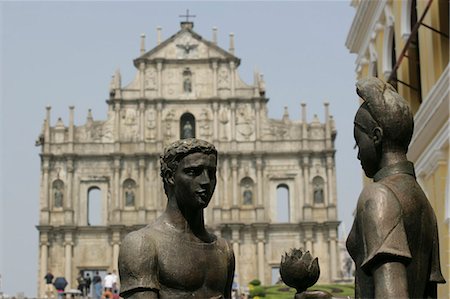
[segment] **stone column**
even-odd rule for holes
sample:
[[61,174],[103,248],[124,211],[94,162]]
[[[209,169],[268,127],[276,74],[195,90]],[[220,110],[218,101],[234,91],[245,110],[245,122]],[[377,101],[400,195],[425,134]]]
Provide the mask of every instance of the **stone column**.
[[326,149],[330,149],[332,148],[331,139],[331,128],[329,118],[330,120],[329,113],[329,104],[328,102],[324,102],[324,107],[325,113],[324,118],[325,116],[325,145]]
[[231,125],[231,136],[230,140],[232,140],[232,142],[236,140],[236,129],[235,125],[236,119],[236,103],[233,99],[230,104],[231,112],[230,127]]
[[[145,103],[144,101],[140,101],[139,104],[139,140],[140,142],[144,142],[145,140],[145,129],[144,131],[145,125]],[[143,148],[139,150],[143,151],[145,149]]]
[[120,151],[120,109],[120,103],[118,102],[116,102],[114,106],[115,115],[114,122],[114,131],[115,139],[114,137],[115,145],[115,151]]
[[212,103],[213,117],[213,143],[217,143],[219,139],[218,126],[219,121],[218,116],[218,112],[219,106],[218,102],[214,102]]
[[157,93],[158,97],[162,97],[162,61],[158,61],[156,65],[157,67]]
[[297,221],[301,221],[304,220],[304,214],[303,212],[305,204],[305,200],[304,179],[304,173],[301,161],[299,161],[299,174],[298,178],[295,179],[298,187],[298,193],[299,201],[298,199],[299,207],[296,212],[296,216]]
[[232,219],[233,221],[237,221],[239,220],[239,216],[238,189],[238,181],[237,172],[238,168],[237,159],[236,157],[232,157],[231,163],[232,173]]
[[236,78],[235,73],[235,63],[234,61],[230,61],[229,66],[230,66],[231,84],[231,96],[234,97],[235,97],[235,82]]
[[67,184],[65,199],[64,197],[65,213],[65,223],[68,224],[73,224],[73,191],[72,193],[73,187],[73,178],[74,168],[73,164],[74,162],[72,157],[68,157],[66,166],[67,170],[67,179],[66,186]]
[[140,98],[144,98],[145,97],[145,93],[144,89],[145,85],[145,62],[140,62],[139,67],[139,82]]
[[331,226],[329,229],[329,239],[328,239],[330,251],[330,281],[333,282],[337,277],[337,257],[336,259],[337,251],[337,247],[336,232]]
[[112,196],[113,194],[112,203],[112,210],[111,208],[107,209],[110,211],[113,210],[113,215],[114,223],[116,223],[120,222],[120,175],[121,161],[120,156],[116,156],[114,157],[113,166],[113,178],[114,182],[113,185],[113,189]]
[[258,271],[258,278],[261,282],[263,285],[265,281],[264,265],[265,255],[264,249],[265,231],[262,229],[258,229],[257,232],[257,251]]
[[336,187],[336,169],[334,163],[334,159],[332,159],[331,175],[332,177],[331,181],[332,183],[331,192],[335,209],[334,219],[337,220],[337,215],[336,204],[337,200]]
[[49,224],[50,220],[49,209],[50,211],[50,194],[49,190],[50,186],[49,185],[50,157],[47,155],[43,154],[42,171],[42,188],[41,209],[40,224]]
[[42,168],[43,174],[43,196],[41,206],[43,210],[48,210],[50,205],[49,200],[49,172],[50,168],[49,166],[50,162],[50,158],[48,156],[44,156],[43,159],[43,164]]
[[257,188],[256,209],[256,215],[257,221],[264,221],[264,199],[263,184],[264,186],[263,177],[263,164],[262,157],[257,155],[256,160],[256,168],[257,184]]
[[307,137],[308,139],[308,133],[307,129],[308,125],[307,122],[307,118],[306,103],[301,103],[302,111],[301,110],[302,118],[302,149],[304,150],[308,150],[309,146],[308,147],[308,142]]
[[73,174],[74,170],[73,163],[74,162],[72,157],[69,157],[67,160],[67,165],[66,163],[67,171],[67,188],[66,197],[65,201],[66,209],[72,209],[73,197],[72,199],[73,179]]
[[332,158],[330,154],[327,154],[326,161],[327,175],[328,189],[327,187],[328,197],[326,203],[327,205],[334,204],[335,202],[335,200],[333,196],[333,175],[332,171],[333,163]]
[[229,208],[231,204],[230,201],[228,189],[229,184],[228,183],[229,172],[228,157],[224,157],[223,162],[223,196],[224,202],[223,204],[224,208]]
[[310,165],[309,156],[304,155],[302,166],[303,164],[303,167],[304,189],[305,196],[304,201],[304,215],[303,215],[305,220],[311,220],[312,214],[312,200],[310,192],[310,177],[309,179],[310,169],[309,170]]
[[139,220],[140,223],[145,223],[146,210],[145,205],[145,170],[146,162],[144,157],[140,157],[142,158],[139,158],[139,196],[138,200]]
[[259,141],[260,139],[260,126],[261,128],[260,121],[260,113],[261,105],[259,101],[256,101],[255,104],[255,130],[256,140]]
[[75,130],[74,123],[74,106],[69,106],[69,119],[68,138],[68,142],[69,140],[68,148],[68,152],[72,153],[73,151],[74,133],[74,128]]
[[113,231],[112,236],[112,244],[113,250],[112,255],[112,270],[116,270],[117,272],[118,266],[118,261],[120,245],[121,244],[120,239],[120,231]]
[[240,226],[238,225],[231,225],[232,232],[231,241],[235,258],[235,274],[238,274],[237,278],[239,285],[241,285],[241,281],[240,262]]
[[51,106],[47,106],[46,109],[46,116],[44,134],[44,142],[43,151],[44,153],[48,153],[50,151],[51,133],[50,135],[51,117]]
[[218,96],[218,86],[217,77],[218,63],[217,61],[213,61],[212,63],[213,75],[213,96],[216,97]]
[[313,256],[313,237],[314,239],[313,232],[313,224],[311,223],[306,223],[308,224],[304,224],[305,243],[306,250],[310,252]]
[[39,293],[41,298],[45,298],[45,291],[46,291],[44,282],[43,277],[47,274],[48,268],[48,248],[50,244],[49,245],[48,238],[48,233],[46,232],[41,232],[40,237],[40,260],[39,289]]
[[71,231],[67,231],[64,233],[64,237],[65,257],[65,268],[64,274],[67,281],[69,285],[65,288],[67,289],[72,288],[71,284],[72,280],[72,252],[74,243],[73,242],[73,236]]
[[157,135],[157,139],[159,142],[163,139],[162,132],[162,104],[161,102],[157,102],[156,107],[156,112],[157,110],[156,117],[156,125]]
[[237,198],[238,198],[237,193],[237,184],[238,186],[237,177],[237,172],[238,168],[237,159],[236,157],[232,157],[231,163],[232,173],[232,189],[233,191],[232,196],[233,196],[232,200],[232,204],[233,206],[237,206],[238,205]]

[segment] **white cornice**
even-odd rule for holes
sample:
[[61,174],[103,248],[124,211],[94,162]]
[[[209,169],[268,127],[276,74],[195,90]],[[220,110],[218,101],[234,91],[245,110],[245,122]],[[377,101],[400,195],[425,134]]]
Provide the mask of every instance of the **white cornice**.
[[449,142],[449,137],[450,131],[449,129],[450,121],[447,122],[432,141],[426,148],[415,164],[415,169],[417,176],[422,176],[426,177],[434,172],[436,166],[437,166],[442,162],[448,162],[448,156],[446,156],[444,149],[448,146]]
[[387,0],[372,1],[368,0],[369,1],[362,1],[358,7],[347,37],[346,46],[350,51],[352,53],[357,53],[359,57],[365,56],[373,33],[378,31],[380,23],[379,21],[383,14]]
[[429,144],[433,143],[442,127],[448,126],[450,105],[449,84],[449,64],[446,68],[439,79],[425,98],[414,118],[415,127],[415,131],[410,144],[408,156],[412,162],[420,161],[419,160],[426,150],[425,149]]
[[405,0],[401,2],[401,17],[400,22],[401,20],[400,32],[403,40],[405,41],[408,39],[411,32],[411,24],[410,20],[411,16],[411,0]]

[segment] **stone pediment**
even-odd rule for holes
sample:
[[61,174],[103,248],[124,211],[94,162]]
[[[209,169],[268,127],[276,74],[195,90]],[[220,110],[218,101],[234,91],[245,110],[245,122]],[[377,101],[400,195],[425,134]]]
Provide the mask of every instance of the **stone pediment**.
[[183,28],[171,37],[160,44],[156,47],[137,58],[134,61],[136,68],[143,59],[145,62],[163,60],[167,62],[170,61],[191,60],[202,60],[235,61],[236,65],[239,65],[240,59],[227,51],[221,48],[214,43],[204,39],[190,28]]

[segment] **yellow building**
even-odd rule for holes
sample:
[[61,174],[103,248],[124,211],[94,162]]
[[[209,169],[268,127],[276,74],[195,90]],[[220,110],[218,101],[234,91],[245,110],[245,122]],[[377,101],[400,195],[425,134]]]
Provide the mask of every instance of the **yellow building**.
[[450,196],[449,143],[450,129],[449,112],[450,108],[449,83],[449,0],[405,0],[401,1],[383,0],[376,1],[364,0],[352,0],[351,5],[357,10],[346,41],[346,45],[350,52],[357,54],[356,63],[357,79],[369,76],[375,76],[390,82],[409,103],[414,114],[415,129],[407,157],[415,163],[417,177],[436,213],[439,229],[441,267],[448,284],[438,286],[439,298],[450,298]]

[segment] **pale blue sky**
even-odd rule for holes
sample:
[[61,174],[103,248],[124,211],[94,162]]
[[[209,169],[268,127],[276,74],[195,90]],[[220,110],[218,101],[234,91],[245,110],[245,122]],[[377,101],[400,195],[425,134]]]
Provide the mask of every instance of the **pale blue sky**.
[[179,31],[180,15],[188,9],[196,16],[194,30],[210,41],[213,27],[218,27],[218,45],[227,50],[229,32],[235,33],[235,54],[242,59],[239,72],[244,81],[253,83],[253,69],[257,68],[265,75],[269,113],[272,118],[281,118],[284,106],[288,106],[291,119],[300,119],[300,102],[307,102],[309,121],[315,113],[323,120],[323,101],[330,101],[330,113],[335,117],[338,132],[336,145],[337,156],[338,210],[348,232],[352,222],[352,214],[361,186],[361,171],[353,148],[352,121],[358,104],[355,89],[354,56],[349,54],[344,44],[355,11],[347,1],[247,2],[185,2],[0,2],[1,34],[1,148],[0,273],[2,277],[1,290],[11,295],[24,290],[27,296],[36,296],[37,269],[38,261],[38,232],[35,227],[38,223],[40,166],[39,149],[33,145],[42,127],[46,105],[52,105],[52,126],[60,115],[68,123],[68,106],[75,105],[75,123],[79,125],[84,124],[88,108],[93,108],[94,119],[106,119],[106,101],[111,76],[118,67],[122,71],[122,84],[130,83],[136,71],[131,61],[139,55],[140,33],[146,33],[147,51],[156,45],[156,26],[162,26],[163,40]]

